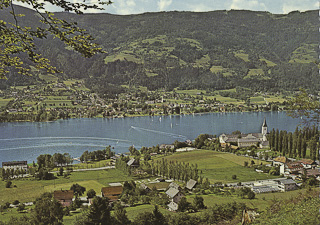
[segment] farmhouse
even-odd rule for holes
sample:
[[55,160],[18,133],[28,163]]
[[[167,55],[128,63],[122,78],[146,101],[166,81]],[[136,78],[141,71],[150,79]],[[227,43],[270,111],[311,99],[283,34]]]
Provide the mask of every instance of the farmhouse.
[[264,121],[262,125],[262,129],[261,133],[237,134],[223,134],[219,136],[219,140],[221,144],[227,144],[225,143],[233,144],[231,143],[237,144],[238,147],[248,147],[253,145],[258,146],[261,148],[266,147],[270,144],[267,140],[267,128],[266,119],[264,119]]
[[166,191],[166,193],[168,196],[170,200],[170,203],[168,205],[169,210],[172,211],[176,211],[178,208],[178,204],[180,201],[183,196],[184,198],[184,195],[177,189],[172,187],[170,188]]
[[107,197],[111,203],[112,202],[117,201],[119,196],[122,194],[123,190],[123,186],[112,186],[110,187],[104,187],[101,189],[101,193],[102,197]]
[[63,207],[67,207],[71,205],[74,193],[73,190],[56,190],[58,191],[54,191],[54,199],[56,199]]
[[5,169],[12,169],[17,170],[17,169],[21,170],[22,169],[26,171],[27,171],[28,167],[27,165],[27,161],[13,161],[9,162],[2,162],[2,168]]
[[194,187],[195,189],[195,187],[197,183],[198,182],[192,179],[191,179],[187,182],[186,187],[187,189],[192,190]]

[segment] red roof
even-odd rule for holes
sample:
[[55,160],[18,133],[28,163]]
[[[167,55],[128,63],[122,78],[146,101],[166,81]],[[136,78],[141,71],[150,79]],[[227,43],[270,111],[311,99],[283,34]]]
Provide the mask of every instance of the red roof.
[[302,164],[306,165],[311,165],[315,163],[316,162],[310,159],[302,159],[296,162],[304,163]]

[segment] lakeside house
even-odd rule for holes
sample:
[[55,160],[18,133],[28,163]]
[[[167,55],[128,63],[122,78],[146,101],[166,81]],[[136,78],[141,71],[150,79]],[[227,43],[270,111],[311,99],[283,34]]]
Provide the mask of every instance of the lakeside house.
[[5,169],[10,169],[19,170],[23,169],[23,170],[27,171],[28,168],[27,161],[12,161],[10,162],[2,162],[2,168]]
[[254,133],[242,134],[244,133],[238,134],[222,134],[219,136],[219,140],[221,144],[235,144],[239,147],[249,147],[253,145],[262,148],[267,147],[269,146],[269,142],[267,139],[267,132],[268,130],[266,120],[265,118],[264,121],[262,125],[262,128],[261,133]]
[[54,191],[54,199],[55,199],[64,207],[69,207],[72,203],[72,201],[74,194],[73,190],[58,190]]

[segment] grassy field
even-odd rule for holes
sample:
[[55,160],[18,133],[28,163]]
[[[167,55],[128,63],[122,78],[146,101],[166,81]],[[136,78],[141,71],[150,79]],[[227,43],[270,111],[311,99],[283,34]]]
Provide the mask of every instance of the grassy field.
[[272,67],[278,65],[273,62],[264,58],[261,58],[258,60],[266,62],[268,67]]
[[77,183],[87,188],[87,192],[90,189],[94,189],[97,193],[101,193],[101,187],[106,186],[110,183],[117,182],[123,182],[132,179],[124,174],[120,171],[115,169],[109,169],[107,170],[75,172],[74,172],[67,178],[59,177],[53,180],[46,180],[40,181],[33,179],[35,178],[19,179],[13,180],[13,185],[18,186],[15,188],[5,188],[5,181],[0,181],[0,198],[2,202],[12,202],[17,199],[21,202],[26,202],[33,201],[43,193],[48,191],[50,192],[55,190],[66,189],[70,189],[72,184]]
[[5,98],[0,98],[0,107],[6,106],[9,101],[13,100],[13,98],[3,99]]
[[255,104],[265,104],[266,103],[263,97],[261,96],[257,96],[255,97],[251,97],[250,99],[250,103]]
[[[284,200],[296,197],[300,195],[306,191],[305,189],[303,190],[298,190],[287,192],[266,193],[264,194],[256,194],[255,199],[243,199],[239,198],[235,195],[230,196],[216,195],[215,194],[201,195],[204,199],[204,204],[208,207],[213,206],[216,204],[222,204],[236,202],[241,203],[245,203],[248,207],[252,209],[256,209],[259,211],[263,211],[267,209],[271,204],[273,200]],[[192,203],[195,196],[196,195],[189,195],[191,196],[187,196],[187,200]]]
[[249,62],[248,56],[250,56],[248,54],[244,53],[244,52],[242,49],[241,51],[235,52],[234,55],[239,58],[245,61],[245,62]]
[[317,48],[317,44],[304,44],[298,48],[293,52],[290,60],[289,63],[309,63],[314,62],[317,58],[317,54],[316,50]]
[[[184,162],[191,164],[197,164],[199,169],[203,172],[202,176],[209,179],[211,183],[220,182],[226,183],[250,181],[258,180],[263,179],[274,178],[274,176],[269,175],[255,172],[252,168],[247,168],[243,166],[245,161],[251,162],[251,158],[241,156],[237,156],[232,154],[220,152],[216,152],[207,150],[199,150],[197,151],[177,153],[172,155],[164,157],[169,161],[173,161]],[[254,160],[256,165],[265,162],[258,160]],[[232,179],[232,175],[237,175],[237,180]]]
[[58,81],[58,77],[57,77],[53,75],[48,74],[44,75],[41,75],[40,73],[39,78],[44,80],[48,83],[54,83]]

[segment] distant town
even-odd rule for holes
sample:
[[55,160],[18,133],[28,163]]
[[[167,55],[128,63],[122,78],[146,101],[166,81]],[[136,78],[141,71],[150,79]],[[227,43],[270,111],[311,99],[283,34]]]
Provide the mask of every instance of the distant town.
[[[131,92],[118,94],[111,96],[99,96],[85,87],[83,81],[79,80],[72,80],[60,81],[53,75],[46,77],[48,84],[12,87],[6,90],[0,91],[0,122],[17,121],[50,121],[59,119],[100,117],[113,118],[131,116],[143,116],[185,114],[196,113],[219,112],[269,111],[286,110],[286,101],[289,99],[283,94],[271,94],[259,92],[253,93],[247,89],[241,91],[234,89],[212,92],[200,90],[175,90],[170,92],[160,91],[148,91],[143,88],[129,88]],[[248,94],[253,94],[253,97],[247,97]]]

